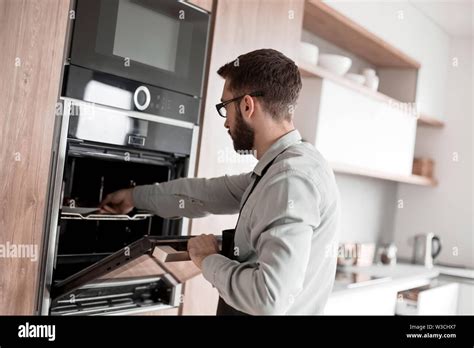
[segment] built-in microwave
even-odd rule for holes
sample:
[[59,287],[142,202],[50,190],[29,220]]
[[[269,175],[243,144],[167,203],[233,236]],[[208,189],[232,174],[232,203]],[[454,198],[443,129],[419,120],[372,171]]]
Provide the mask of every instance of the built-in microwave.
[[170,0],[78,0],[76,9],[69,64],[94,71],[124,78],[182,94],[201,98],[210,19],[209,13],[184,1]]

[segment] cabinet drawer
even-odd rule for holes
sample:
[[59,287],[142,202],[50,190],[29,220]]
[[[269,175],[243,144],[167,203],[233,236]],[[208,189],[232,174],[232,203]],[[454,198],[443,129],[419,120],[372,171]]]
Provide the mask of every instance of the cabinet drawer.
[[398,293],[398,297],[396,309],[396,315],[455,315],[457,312],[457,308],[459,288],[459,283],[440,283],[435,281],[430,284],[423,286],[403,291]]

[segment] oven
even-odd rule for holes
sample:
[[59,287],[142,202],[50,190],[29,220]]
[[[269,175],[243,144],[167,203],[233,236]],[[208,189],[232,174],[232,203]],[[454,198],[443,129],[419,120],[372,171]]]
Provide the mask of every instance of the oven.
[[170,0],[77,0],[70,58],[71,65],[136,81],[156,87],[200,98],[202,94],[202,86],[207,47],[210,18],[209,14],[203,10],[184,1]]
[[[176,119],[123,110],[63,97],[55,134],[56,139],[47,218],[48,224],[44,242],[40,313],[55,315],[116,314],[126,314],[175,307],[179,305],[182,280],[172,272],[172,267],[161,263],[154,253],[155,245],[173,245],[176,251],[185,251],[188,232],[188,219],[164,219],[150,212],[135,209],[125,215],[98,214],[97,208],[102,199],[108,194],[120,189],[149,184],[157,184],[182,177],[193,176],[198,128],[197,124]],[[124,259],[127,250],[132,253]]]
[[193,177],[199,129],[199,118],[209,30],[209,13],[185,2],[176,0],[76,0],[75,19],[72,23],[70,51],[65,66],[60,101],[57,105],[55,128],[38,296],[38,313],[46,315],[127,314],[177,307],[182,294],[181,284],[194,273],[192,261],[187,260],[188,219],[163,219],[148,211],[134,210],[125,215],[98,214],[97,207],[106,195],[117,190],[147,184],[157,184],[182,177]]

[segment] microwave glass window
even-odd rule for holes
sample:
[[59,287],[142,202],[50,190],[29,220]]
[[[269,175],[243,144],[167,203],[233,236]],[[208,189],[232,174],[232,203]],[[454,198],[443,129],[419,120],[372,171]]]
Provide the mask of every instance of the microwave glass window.
[[118,56],[130,58],[131,60],[170,71],[175,71],[175,65],[178,47],[180,25],[178,17],[174,18],[159,12],[155,9],[151,10],[138,2],[130,0],[123,0],[119,2],[118,9],[113,48],[113,54]]
[[173,0],[77,0],[77,16],[74,26],[71,50],[71,65],[136,81],[142,84],[148,84],[181,93],[200,97],[202,93],[202,83],[207,47],[207,37],[209,26],[209,14],[189,6],[184,2]]

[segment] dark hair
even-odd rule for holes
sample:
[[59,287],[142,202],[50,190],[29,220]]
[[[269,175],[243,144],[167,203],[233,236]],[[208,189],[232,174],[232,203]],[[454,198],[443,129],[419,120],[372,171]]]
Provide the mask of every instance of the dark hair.
[[264,96],[258,99],[261,100],[263,109],[272,115],[275,120],[287,119],[291,119],[302,84],[300,74],[297,66],[293,61],[280,52],[272,49],[260,49],[239,56],[237,59],[222,66],[217,72],[222,77],[229,80],[229,88],[236,95],[255,92],[263,92]]

